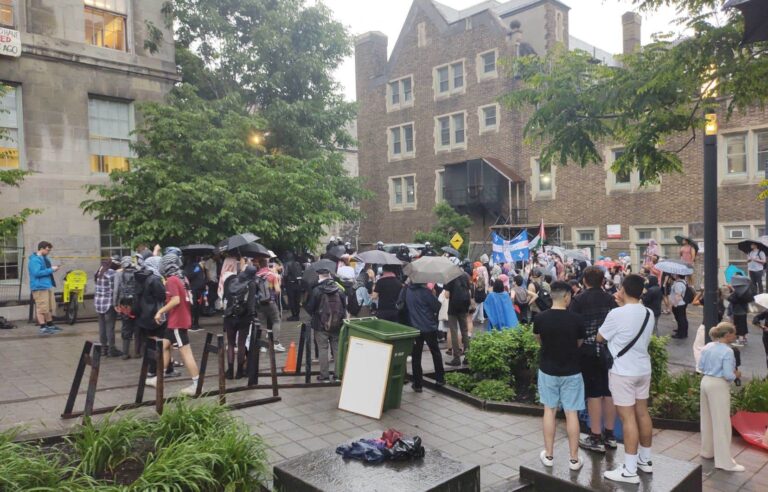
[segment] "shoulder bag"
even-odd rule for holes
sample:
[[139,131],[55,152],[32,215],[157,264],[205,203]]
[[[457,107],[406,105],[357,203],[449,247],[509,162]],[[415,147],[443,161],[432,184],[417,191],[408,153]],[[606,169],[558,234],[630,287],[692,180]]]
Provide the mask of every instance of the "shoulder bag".
[[[650,310],[646,308],[646,315],[643,323],[641,329],[631,342],[627,345],[617,354],[616,358],[620,357],[627,353],[636,343],[642,335],[644,331],[649,320],[650,314],[651,314]],[[606,369],[611,369],[615,360],[606,346],[605,350],[600,350],[601,358],[603,364]]]

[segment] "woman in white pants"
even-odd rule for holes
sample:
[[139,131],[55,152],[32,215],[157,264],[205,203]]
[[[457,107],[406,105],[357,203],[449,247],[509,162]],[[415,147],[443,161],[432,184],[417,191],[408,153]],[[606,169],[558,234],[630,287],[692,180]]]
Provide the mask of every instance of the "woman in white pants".
[[703,374],[700,397],[701,449],[700,454],[703,459],[714,459],[716,468],[734,472],[742,472],[746,469],[734,461],[730,453],[730,446],[732,434],[730,416],[730,383],[741,376],[740,371],[736,368],[734,353],[729,344],[736,340],[736,331],[734,325],[728,322],[721,322],[710,330],[710,336],[715,343],[711,343],[702,351],[699,362],[699,371]]

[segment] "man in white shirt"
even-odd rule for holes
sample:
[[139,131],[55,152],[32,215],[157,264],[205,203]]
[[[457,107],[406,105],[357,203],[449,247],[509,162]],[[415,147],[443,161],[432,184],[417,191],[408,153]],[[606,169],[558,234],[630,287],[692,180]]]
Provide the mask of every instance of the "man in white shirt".
[[643,277],[634,274],[626,277],[616,297],[617,304],[621,307],[611,310],[598,331],[597,342],[607,341],[608,348],[614,359],[613,365],[609,371],[609,387],[623,426],[625,453],[625,462],[622,466],[604,473],[605,478],[610,480],[636,484],[640,482],[637,470],[652,474],[651,448],[652,440],[652,422],[648,410],[651,375],[651,361],[648,350],[654,322],[654,315],[640,301],[644,285]]
[[763,274],[766,262],[766,255],[760,248],[757,243],[752,242],[750,251],[748,254],[748,262],[747,267],[750,279],[752,282],[752,289],[754,295],[763,293]]

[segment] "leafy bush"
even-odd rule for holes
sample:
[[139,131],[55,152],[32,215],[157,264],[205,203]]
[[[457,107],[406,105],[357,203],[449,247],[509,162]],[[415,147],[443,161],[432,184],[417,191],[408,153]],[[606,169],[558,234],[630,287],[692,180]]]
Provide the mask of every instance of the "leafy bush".
[[5,441],[0,444],[0,490],[9,492],[33,490],[71,492],[93,490],[95,482],[92,478],[81,474],[67,462],[67,458],[59,453],[46,453],[32,445]]
[[670,338],[668,336],[658,337],[654,335],[651,339],[648,350],[651,360],[652,371],[651,386],[651,392],[656,393],[660,391],[662,386],[669,375],[668,368],[668,353],[667,346]]
[[735,389],[732,393],[731,405],[733,411],[768,412],[768,377],[766,378],[755,378],[746,383],[741,387]]
[[534,383],[537,376],[539,365],[539,361],[540,345],[534,334],[532,325],[522,325],[517,329],[511,330],[513,358],[516,357],[519,361],[523,361],[529,370]]
[[206,449],[218,457],[219,461],[215,463],[212,473],[218,484],[227,484],[233,490],[260,490],[260,484],[265,483],[270,477],[270,470],[264,444],[260,437],[251,435],[248,428],[243,424],[237,423],[228,427],[222,432],[215,434],[208,435],[205,441],[201,443],[202,449]]
[[466,357],[470,370],[474,373],[489,379],[503,379],[509,376],[511,372],[510,365],[514,351],[515,341],[512,335],[512,330],[504,330],[483,333],[476,335],[473,339]]
[[471,392],[472,395],[479,398],[493,401],[508,402],[513,400],[515,396],[515,391],[510,387],[508,383],[502,380],[488,379],[479,382]]
[[192,404],[185,400],[179,400],[173,405],[165,408],[153,433],[156,438],[156,447],[161,448],[170,444],[177,440],[192,435],[200,436],[216,432],[233,424],[234,420],[226,407],[213,403]]
[[83,426],[72,437],[67,439],[68,443],[73,447],[80,459],[78,469],[84,473],[90,475],[98,475],[108,471],[112,471],[120,464],[131,456],[136,440],[149,436],[149,424],[131,415],[114,420],[114,413],[97,424],[93,424],[92,419],[87,419]]
[[658,392],[653,394],[650,412],[652,416],[660,418],[695,421],[699,419],[700,394],[700,386],[701,376],[694,373],[683,373],[667,377],[659,383],[660,388]]
[[446,372],[445,377],[446,383],[459,389],[466,392],[470,392],[474,389],[477,384],[477,382],[471,374],[463,373],[453,371],[455,372]]

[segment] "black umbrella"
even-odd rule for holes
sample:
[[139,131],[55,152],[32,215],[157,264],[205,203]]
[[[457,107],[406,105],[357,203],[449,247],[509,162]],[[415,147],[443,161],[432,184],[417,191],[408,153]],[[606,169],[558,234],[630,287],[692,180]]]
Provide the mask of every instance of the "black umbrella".
[[217,247],[209,244],[189,244],[191,245],[182,246],[181,248],[182,254],[186,255],[195,256],[203,256],[213,254]]
[[310,288],[318,283],[319,279],[317,271],[323,269],[335,274],[337,270],[337,262],[329,259],[322,259],[309,265],[302,276],[302,279]]
[[271,256],[270,251],[266,247],[261,244],[256,242],[252,242],[238,248],[237,248],[241,256],[252,258],[259,257],[270,258]]
[[443,252],[447,253],[452,256],[459,258],[461,256],[460,255],[459,251],[454,248],[450,246],[446,246],[442,248],[441,248]]
[[738,249],[747,254],[751,253],[751,245],[756,244],[759,248],[761,250],[768,256],[768,245],[759,240],[748,239],[738,243]]
[[337,245],[332,247],[326,252],[326,256],[331,259],[333,259],[337,261],[340,260],[343,255],[347,254],[345,246],[341,245]]
[[683,244],[683,240],[687,240],[688,242],[695,251],[698,252],[699,248],[697,243],[695,240],[690,237],[678,235],[677,234],[674,238],[677,243],[681,245]]
[[742,44],[752,43],[762,41],[768,41],[768,9],[764,0],[729,0],[723,5],[723,9],[734,8],[740,10],[744,18],[745,26]]
[[218,244],[219,251],[223,252],[236,250],[241,247],[253,242],[259,241],[261,238],[251,233],[243,233],[234,235],[223,241]]

